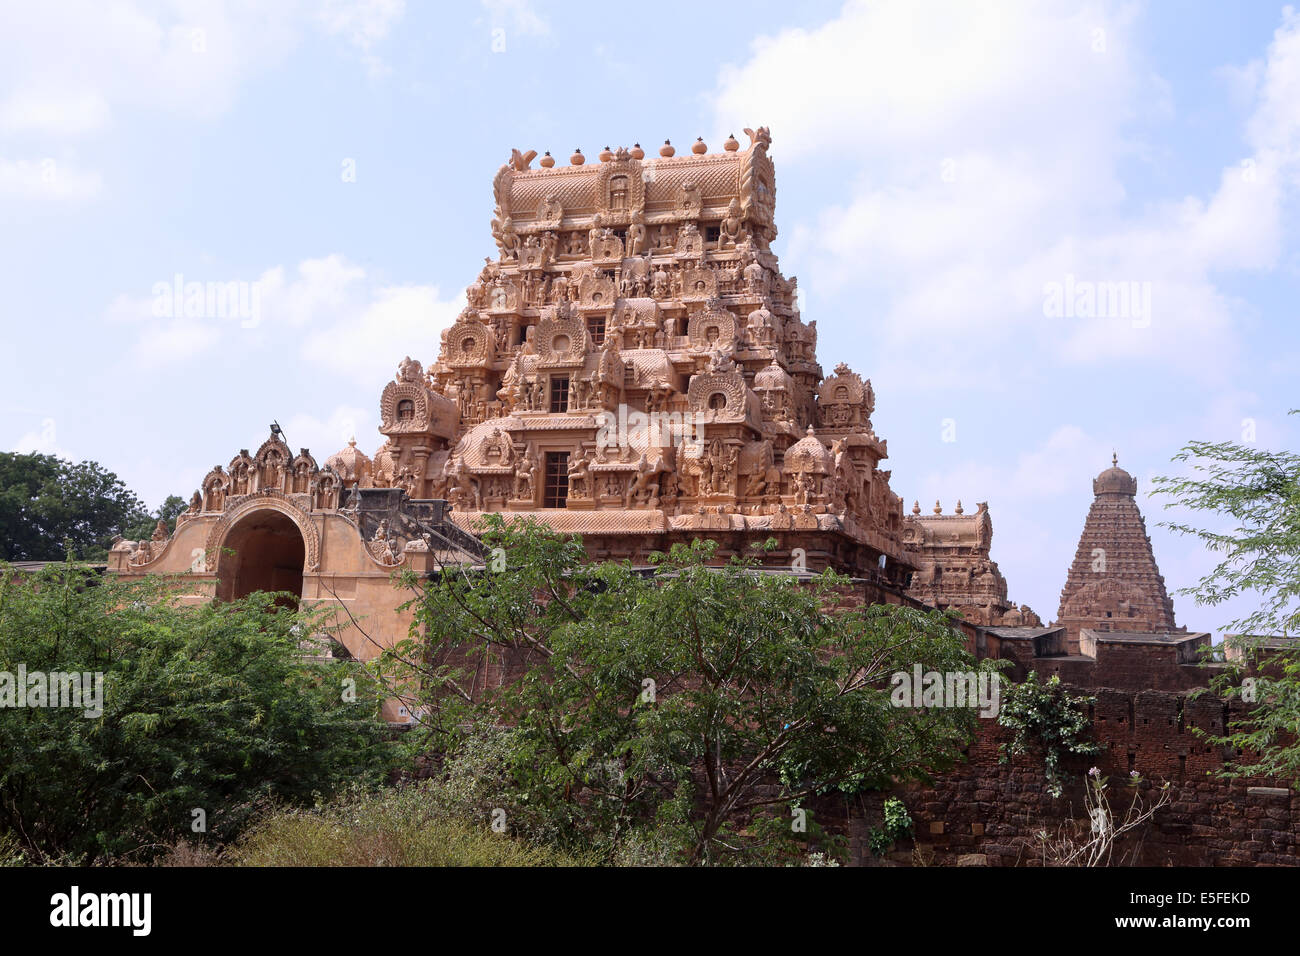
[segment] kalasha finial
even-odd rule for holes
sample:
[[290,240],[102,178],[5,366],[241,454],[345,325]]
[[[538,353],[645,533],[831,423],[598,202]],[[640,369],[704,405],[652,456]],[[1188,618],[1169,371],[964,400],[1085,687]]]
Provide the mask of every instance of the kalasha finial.
[[1112,463],[1113,467],[1117,467],[1117,454],[1113,450],[1112,459]]
[[959,500],[958,498],[955,510],[955,514],[962,515],[964,511],[960,498]]
[[670,158],[675,155],[675,149],[671,144],[670,140],[665,139],[664,144],[659,150],[661,157]]
[[698,137],[696,142],[692,146],[692,151],[701,156],[707,152],[707,146],[703,141],[702,137]]
[[937,515],[942,513],[942,509],[939,500],[936,501],[933,511]]
[[546,151],[540,161],[540,165],[545,168],[552,168],[555,164],[555,159],[551,155],[549,151]]
[[582,166],[585,162],[585,158],[579,147],[574,152],[570,159],[571,165],[576,166]]
[[914,500],[914,504],[911,512],[915,515],[920,515],[921,511],[919,504],[919,500]]
[[734,134],[730,134],[724,144],[724,149],[729,152],[734,152],[738,150],[740,145],[734,136]]
[[644,150],[639,143],[635,143],[631,151],[631,155],[633,159],[640,160],[644,158],[645,154]]

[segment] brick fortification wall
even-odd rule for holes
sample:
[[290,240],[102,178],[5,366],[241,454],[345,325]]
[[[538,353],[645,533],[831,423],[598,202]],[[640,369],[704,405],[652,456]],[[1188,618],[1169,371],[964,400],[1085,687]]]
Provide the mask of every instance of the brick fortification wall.
[[[815,806],[822,824],[849,837],[852,863],[870,865],[1039,865],[1042,861],[1037,831],[1056,833],[1075,820],[1087,835],[1090,824],[1083,800],[1084,776],[1093,765],[1109,780],[1107,793],[1113,815],[1121,819],[1134,798],[1129,775],[1135,769],[1143,778],[1142,801],[1149,805],[1166,780],[1172,788],[1172,801],[1113,855],[1136,848],[1136,863],[1153,866],[1300,865],[1300,791],[1277,780],[1224,781],[1213,776],[1231,755],[1192,733],[1195,727],[1218,735],[1243,706],[1207,695],[1191,698],[1191,692],[1209,683],[1214,669],[1189,662],[1191,638],[1180,643],[1118,639],[1096,642],[1091,657],[1065,653],[1069,645],[1058,629],[963,629],[973,654],[1012,660],[1011,679],[1020,681],[1032,669],[1043,679],[1056,675],[1075,693],[1091,696],[1091,738],[1105,749],[1093,757],[1072,758],[1066,767],[1073,779],[1059,798],[1049,795],[1041,755],[1032,754],[1001,764],[998,749],[1013,736],[991,719],[981,719],[978,736],[966,750],[966,761],[936,777],[932,786],[906,784],[891,792],[829,798]],[[867,842],[871,828],[881,826],[883,800],[890,795],[903,799],[914,822],[913,839],[900,842],[883,860],[871,856]],[[880,596],[847,588],[832,607],[853,607]]]

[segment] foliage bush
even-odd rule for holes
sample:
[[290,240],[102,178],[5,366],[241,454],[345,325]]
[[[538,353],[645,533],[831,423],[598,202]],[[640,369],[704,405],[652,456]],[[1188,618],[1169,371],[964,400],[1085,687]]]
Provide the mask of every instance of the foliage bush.
[[276,608],[273,595],[257,594],[236,602],[185,605],[178,582],[159,579],[131,582],[104,578],[70,561],[27,576],[0,567],[0,672],[99,672],[104,676],[102,714],[88,718],[80,708],[0,707],[0,830],[35,863],[59,859],[90,864],[107,857],[145,859],[178,836],[194,832],[195,810],[204,811],[207,841],[230,841],[259,808],[273,801],[306,804],[352,780],[379,780],[389,766],[387,736],[369,680],[359,679],[354,703],[340,691],[345,677],[363,678],[356,664],[316,660],[304,654],[304,637],[326,628],[320,613]]
[[1040,683],[1036,672],[1031,671],[1022,683],[1010,685],[1005,694],[998,717],[999,724],[1015,731],[1014,739],[1000,748],[1000,760],[1005,763],[1012,757],[1033,751],[1042,752],[1048,791],[1054,798],[1060,796],[1069,777],[1062,764],[1068,755],[1085,756],[1101,752],[1100,745],[1084,738],[1092,730],[1087,709],[1095,698],[1070,694],[1054,674],[1046,683]]
[[911,835],[913,822],[903,802],[899,798],[891,797],[886,799],[883,808],[883,827],[873,828],[868,835],[868,847],[875,856],[883,856],[893,844]]
[[312,810],[287,810],[270,814],[254,827],[226,854],[225,864],[239,866],[579,866],[595,860],[492,830],[486,817],[478,824],[452,814],[445,790],[438,783],[422,782],[375,792],[354,791]]

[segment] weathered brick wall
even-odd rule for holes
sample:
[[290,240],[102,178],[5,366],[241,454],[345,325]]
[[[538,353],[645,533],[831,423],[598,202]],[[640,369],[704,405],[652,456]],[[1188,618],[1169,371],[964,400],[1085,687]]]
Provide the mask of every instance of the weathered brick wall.
[[[1077,758],[1068,765],[1074,779],[1059,798],[1051,798],[1040,758],[1021,757],[1005,764],[999,762],[999,745],[1010,740],[1010,733],[991,721],[981,721],[981,732],[967,750],[967,762],[935,779],[934,786],[907,785],[892,793],[904,801],[914,821],[914,839],[899,844],[883,861],[891,864],[1040,865],[1042,849],[1033,834],[1044,829],[1054,834],[1071,821],[1078,821],[1085,836],[1090,826],[1083,800],[1083,778],[1093,765],[1107,778],[1111,811],[1120,818],[1130,805],[1135,790],[1128,783],[1132,769],[1142,774],[1141,797],[1149,805],[1156,789],[1168,780],[1173,790],[1171,803],[1119,850],[1137,849],[1136,860],[1144,865],[1300,865],[1300,792],[1280,788],[1277,781],[1222,781],[1209,775],[1222,767],[1224,754],[1191,733],[1192,726],[1220,733],[1227,713],[1222,701],[1159,691],[1127,692],[1104,688],[1093,691],[1093,733],[1106,750],[1092,758]],[[851,801],[850,817],[831,800],[821,806],[827,825],[849,836],[853,863],[879,866],[866,847],[869,829],[880,824],[884,793],[865,799]]]

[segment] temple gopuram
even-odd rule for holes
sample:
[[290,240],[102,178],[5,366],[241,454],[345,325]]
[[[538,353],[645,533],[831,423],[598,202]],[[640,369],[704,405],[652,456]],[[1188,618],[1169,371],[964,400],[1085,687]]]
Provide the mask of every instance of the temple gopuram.
[[904,586],[912,567],[901,541],[902,508],[879,464],[888,452],[871,427],[872,384],[841,365],[827,378],[818,362],[816,323],[801,320],[794,279],[785,279],[773,254],[775,181],[768,130],[759,128],[743,151],[733,137],[715,154],[698,140],[691,153],[678,157],[669,144],[650,160],[639,147],[602,151],[595,165],[576,153],[564,168],[517,153],[493,178],[493,233],[498,251],[467,291],[468,308],[443,335],[438,359],[427,372],[409,359],[383,394],[385,444],[375,459],[374,482],[399,486],[415,498],[447,498],[454,523],[469,531],[484,511],[537,516],[558,531],[581,533],[592,556],[644,562],[648,553],[704,533],[720,542],[723,556],[775,535],[780,547],[766,559],[779,566],[830,567]]

